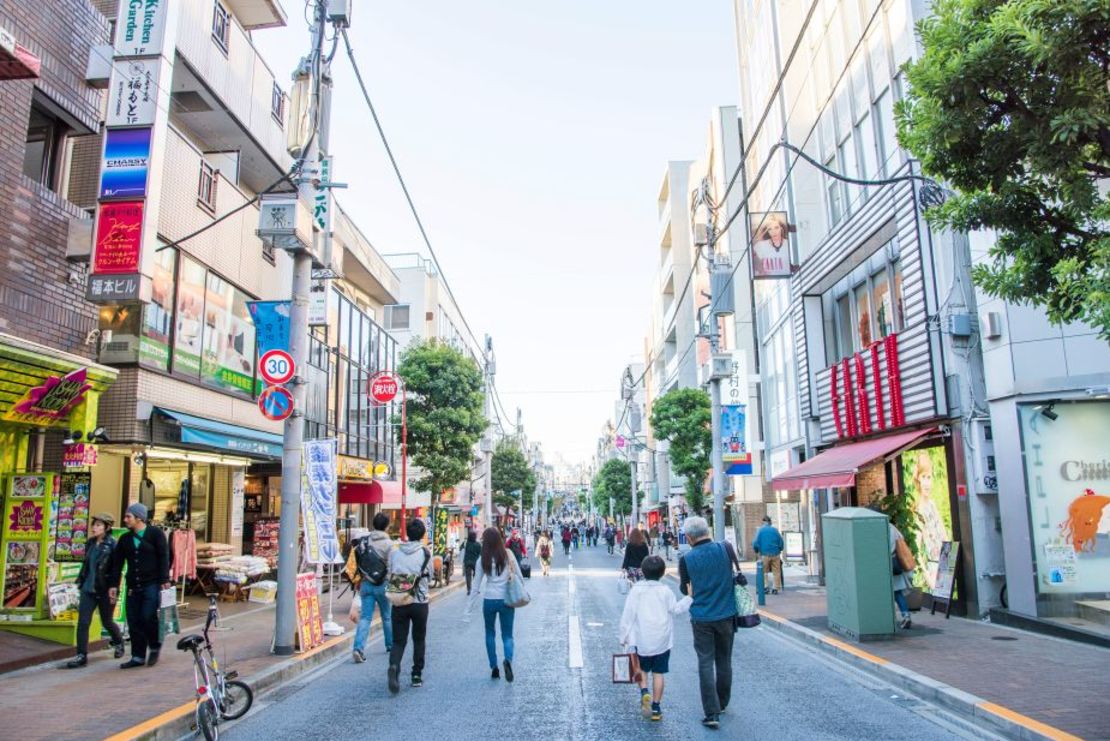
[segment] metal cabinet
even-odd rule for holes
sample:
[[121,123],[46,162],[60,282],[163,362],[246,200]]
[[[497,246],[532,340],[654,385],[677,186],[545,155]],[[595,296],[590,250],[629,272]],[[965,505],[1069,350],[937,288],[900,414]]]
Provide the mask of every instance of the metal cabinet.
[[822,516],[823,553],[825,558],[828,621],[829,629],[854,641],[862,641],[892,638],[895,632],[889,526],[886,516],[868,509],[849,507],[838,509]]

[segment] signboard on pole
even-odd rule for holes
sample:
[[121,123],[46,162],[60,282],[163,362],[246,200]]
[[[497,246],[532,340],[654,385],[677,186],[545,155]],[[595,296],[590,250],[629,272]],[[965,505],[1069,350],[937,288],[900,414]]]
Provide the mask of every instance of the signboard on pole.
[[143,56],[161,54],[170,6],[170,0],[145,0],[141,2],[120,2],[117,19],[115,54],[120,57]]
[[272,421],[282,421],[291,416],[294,409],[294,402],[291,392],[282,386],[269,386],[262,391],[258,398],[258,406],[263,415]]
[[284,350],[274,349],[266,352],[261,356],[259,368],[259,372],[265,382],[272,385],[281,385],[292,379],[295,373],[295,364],[290,354]]
[[752,475],[752,455],[747,446],[746,429],[747,424],[746,405],[739,405],[721,406],[721,431],[722,461],[726,475]]
[[152,127],[130,129],[108,129],[106,133],[104,151],[101,167],[101,173],[99,197],[103,199],[126,198],[145,198],[151,150]]
[[393,401],[400,389],[400,378],[391,372],[385,371],[377,374],[371,378],[368,384],[368,394],[371,401],[376,404],[380,405],[384,405]]
[[161,58],[152,59],[135,59],[117,63],[118,74],[113,76],[110,84],[106,126],[111,127],[150,126],[154,124],[157,111],[158,79],[160,72]]
[[305,536],[305,561],[312,564],[333,563],[342,563],[336,527],[338,481],[336,439],[306,440],[303,445],[301,502]]
[[92,272],[96,274],[133,274],[139,272],[141,251],[144,204],[143,199],[133,201],[107,202],[99,204]]

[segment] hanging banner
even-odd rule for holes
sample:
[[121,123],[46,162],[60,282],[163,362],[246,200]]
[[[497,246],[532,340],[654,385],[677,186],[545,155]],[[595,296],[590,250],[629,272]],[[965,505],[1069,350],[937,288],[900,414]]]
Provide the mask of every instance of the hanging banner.
[[137,59],[116,63],[117,74],[112,76],[109,92],[106,126],[110,128],[133,126],[150,126],[154,124],[157,111],[158,79],[160,71],[161,59]]
[[148,127],[135,129],[108,129],[101,166],[101,175],[99,197],[105,199],[142,198],[146,195],[147,180],[150,158],[152,129]]
[[791,249],[789,235],[793,228],[789,225],[787,212],[782,211],[754,212],[750,214],[751,246],[753,279],[775,278],[789,278],[792,273]]
[[725,473],[729,475],[749,475],[753,474],[752,463],[752,454],[748,448],[746,430],[747,420],[746,405],[730,405],[721,407],[721,428],[722,460]]
[[247,305],[256,330],[257,348],[259,355],[264,355],[272,350],[289,351],[290,327],[290,317],[291,301],[248,301]]
[[93,265],[93,274],[131,274],[139,272],[140,264],[144,202],[140,200],[132,201],[108,202],[99,204]]
[[301,503],[305,534],[305,561],[314,564],[342,562],[336,527],[338,486],[336,439],[306,440],[303,445]]

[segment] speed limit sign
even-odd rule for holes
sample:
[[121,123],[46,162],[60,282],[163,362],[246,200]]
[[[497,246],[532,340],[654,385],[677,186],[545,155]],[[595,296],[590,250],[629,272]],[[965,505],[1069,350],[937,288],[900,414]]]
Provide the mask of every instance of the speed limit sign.
[[295,366],[292,358],[289,353],[283,350],[274,349],[267,352],[260,358],[260,374],[267,383],[273,385],[284,384],[292,378],[295,372]]

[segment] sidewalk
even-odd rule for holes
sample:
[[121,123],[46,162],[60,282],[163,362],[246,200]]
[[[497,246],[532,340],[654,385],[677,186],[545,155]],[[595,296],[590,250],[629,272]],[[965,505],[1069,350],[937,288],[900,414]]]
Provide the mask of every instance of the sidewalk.
[[[826,589],[805,584],[801,572],[787,570],[785,592],[766,596],[764,624],[784,631],[872,670],[880,668],[912,678],[911,674],[922,675],[919,686],[939,682],[975,697],[964,698],[979,716],[994,715],[1032,731],[1030,737],[1067,737],[1051,733],[1054,729],[1086,739],[1110,739],[1110,650],[973,620],[929,614],[926,609],[912,615],[913,626],[889,640],[853,644],[827,629]],[[1033,728],[1012,714],[1017,713],[1051,728]],[[754,575],[754,564],[744,564],[745,574]],[[950,698],[960,693],[944,693]]]
[[[60,661],[0,675],[0,716],[20,725],[7,730],[20,739],[83,740],[108,737],[162,714],[165,720],[174,720],[174,710],[192,705],[194,694],[191,655],[175,649],[179,634],[167,636],[157,667],[120,670],[107,649],[91,654],[89,666],[80,670],[59,670]],[[274,606],[245,603],[220,603],[221,630],[211,633],[221,667],[238,670],[240,676],[255,687],[255,679],[285,664],[308,658],[304,653],[293,657],[271,655],[270,648],[274,622]],[[347,615],[352,596],[350,591],[334,603],[335,622],[348,629],[343,636],[327,640],[323,648],[312,651],[316,663],[348,652],[354,631]],[[192,598],[190,607],[181,615],[182,634],[202,631],[207,605],[205,598]],[[327,595],[323,595],[321,607],[326,621]],[[380,633],[376,623],[372,630],[372,639]]]

